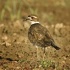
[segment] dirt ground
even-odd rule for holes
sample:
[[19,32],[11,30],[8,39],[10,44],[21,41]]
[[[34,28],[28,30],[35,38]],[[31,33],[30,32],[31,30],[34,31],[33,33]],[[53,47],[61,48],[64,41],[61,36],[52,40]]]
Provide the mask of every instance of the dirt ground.
[[[39,11],[37,15],[40,19],[39,20],[43,26],[47,28],[52,36],[55,42],[61,49],[59,50],[58,51],[51,47],[46,49],[45,58],[43,62],[43,48],[39,47],[38,52],[39,58],[37,58],[37,56],[36,47],[30,43],[30,41],[28,39],[28,29],[30,26],[27,22],[21,19],[17,19],[13,21],[6,19],[5,19],[2,21],[0,21],[0,70],[70,70],[70,11],[69,7],[63,6],[53,6],[53,3],[51,6],[51,2],[48,1],[49,5],[49,7],[48,5],[45,10],[45,7],[46,6],[40,5],[42,6],[38,5],[37,4],[37,8],[43,12],[41,12]],[[26,16],[31,13],[26,9],[26,14],[24,13],[25,11],[23,11],[23,16]],[[30,7],[36,8],[36,6],[32,6]],[[23,10],[27,7],[25,6]]]

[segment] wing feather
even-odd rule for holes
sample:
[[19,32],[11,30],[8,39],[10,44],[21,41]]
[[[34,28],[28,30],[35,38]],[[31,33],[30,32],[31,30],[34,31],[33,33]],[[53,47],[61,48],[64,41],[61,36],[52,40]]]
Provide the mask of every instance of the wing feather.
[[33,25],[32,25],[29,30],[28,35],[30,42],[31,42],[36,45],[45,46],[52,44],[51,43],[51,41],[55,41],[52,39],[52,37],[49,32],[46,28],[39,24],[35,25],[37,24]]

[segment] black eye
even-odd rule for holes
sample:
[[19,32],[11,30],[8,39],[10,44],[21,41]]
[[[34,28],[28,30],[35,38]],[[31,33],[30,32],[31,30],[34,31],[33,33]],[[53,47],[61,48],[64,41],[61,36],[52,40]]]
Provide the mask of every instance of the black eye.
[[28,17],[31,17],[29,14]]
[[32,16],[31,18],[33,19],[35,17]]

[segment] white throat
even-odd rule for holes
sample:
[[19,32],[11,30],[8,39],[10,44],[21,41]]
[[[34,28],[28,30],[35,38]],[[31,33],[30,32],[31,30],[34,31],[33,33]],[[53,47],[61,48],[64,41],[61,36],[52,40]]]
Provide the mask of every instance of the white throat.
[[40,23],[38,21],[30,21],[31,25],[33,24]]

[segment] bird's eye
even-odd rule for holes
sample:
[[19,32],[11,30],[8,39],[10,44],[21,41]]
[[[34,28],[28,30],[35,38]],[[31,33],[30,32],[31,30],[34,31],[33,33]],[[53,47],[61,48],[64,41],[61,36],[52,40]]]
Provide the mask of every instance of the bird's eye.
[[35,17],[32,16],[31,18],[33,19]]
[[28,17],[31,17],[29,14]]

